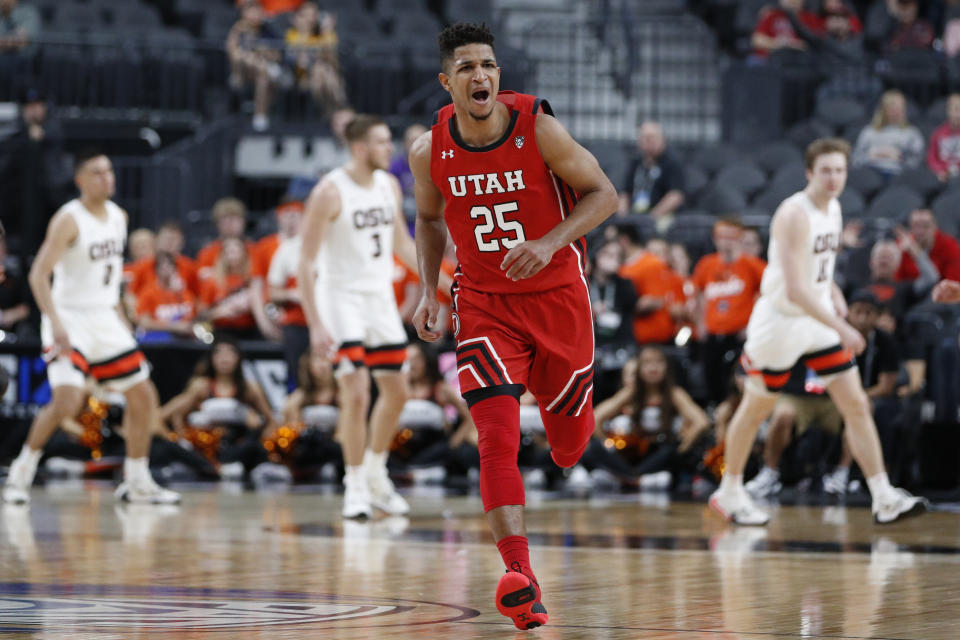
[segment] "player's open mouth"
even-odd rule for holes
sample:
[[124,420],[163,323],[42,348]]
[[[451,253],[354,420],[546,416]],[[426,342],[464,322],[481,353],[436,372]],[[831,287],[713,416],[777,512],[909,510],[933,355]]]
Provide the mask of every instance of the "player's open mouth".
[[488,101],[491,93],[487,90],[477,90],[472,93],[472,97],[475,102],[479,104],[486,104]]

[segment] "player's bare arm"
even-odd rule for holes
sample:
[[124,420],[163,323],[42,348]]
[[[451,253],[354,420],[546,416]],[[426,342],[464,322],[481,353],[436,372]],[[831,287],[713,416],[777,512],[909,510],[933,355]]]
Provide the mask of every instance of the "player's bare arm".
[[771,232],[781,250],[780,255],[785,280],[786,296],[790,301],[816,320],[834,329],[839,333],[843,347],[858,355],[865,347],[864,338],[833,310],[825,307],[810,289],[804,276],[803,263],[805,253],[808,249],[806,243],[809,233],[809,223],[803,210],[798,207],[787,205],[781,207],[775,214],[771,224]]
[[419,276],[422,285],[420,302],[413,318],[413,323],[421,339],[432,343],[443,335],[436,330],[440,306],[436,296],[441,265],[447,238],[445,222],[443,218],[444,200],[442,194],[432,180],[430,172],[430,159],[432,144],[432,134],[428,131],[413,143],[409,157],[409,164],[415,180],[415,195],[417,207],[416,229],[415,229]]
[[504,257],[501,267],[509,278],[516,280],[531,277],[547,266],[555,252],[581,237],[601,223],[618,209],[617,192],[591,153],[576,142],[556,119],[548,115],[542,114],[537,117],[536,126],[537,143],[542,157],[549,169],[582,196],[568,217],[541,238],[527,241],[511,249]]
[[321,357],[328,358],[332,356],[334,346],[332,337],[323,325],[317,308],[315,292],[316,275],[315,270],[315,260],[321,245],[329,222],[339,214],[341,203],[339,191],[334,183],[324,179],[312,191],[306,203],[302,232],[302,245],[297,277],[302,307],[309,328],[311,347]]
[[416,246],[413,239],[408,230],[402,208],[402,192],[398,180],[392,175],[388,175],[396,200],[394,229],[394,251],[397,257],[408,267],[412,270],[417,270],[417,259]]
[[61,353],[69,353],[71,348],[68,336],[53,304],[51,289],[51,277],[55,266],[67,250],[77,239],[79,232],[76,222],[70,214],[60,210],[51,220],[44,240],[30,269],[28,280],[33,296],[40,311],[49,318],[55,343]]
[[[391,175],[390,177],[397,197],[396,219],[394,227],[394,251],[401,261],[409,268],[414,271],[418,271],[417,248],[414,239],[410,234],[402,208],[402,191],[398,180]],[[441,269],[438,273],[438,290],[448,290],[452,285],[452,278]]]
[[831,296],[835,311],[839,317],[845,319],[848,315],[848,306],[843,293],[839,286],[836,282],[833,282],[831,288]]

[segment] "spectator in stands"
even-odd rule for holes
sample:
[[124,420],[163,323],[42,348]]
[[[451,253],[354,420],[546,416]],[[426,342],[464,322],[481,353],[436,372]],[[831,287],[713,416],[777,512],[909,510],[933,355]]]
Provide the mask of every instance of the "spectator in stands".
[[658,230],[663,231],[671,224],[674,212],[685,202],[685,180],[681,164],[667,148],[662,128],[657,122],[647,121],[640,126],[638,136],[638,153],[629,164],[623,183],[624,190],[620,195],[620,212],[637,214],[648,213],[656,222]]
[[412,124],[405,129],[404,136],[404,149],[391,162],[389,170],[399,181],[402,188],[404,213],[408,220],[414,220],[416,213],[416,205],[414,197],[414,179],[408,163],[409,151],[414,141],[421,135],[426,132],[426,127],[420,124]]
[[266,276],[268,298],[276,308],[276,314],[282,337],[284,353],[288,368],[288,386],[296,380],[299,355],[309,349],[309,334],[307,330],[306,318],[300,305],[299,291],[297,287],[297,271],[299,263],[301,243],[300,230],[303,208],[300,202],[282,204],[278,211],[279,227],[282,238],[270,261]]
[[460,395],[444,378],[440,372],[436,348],[421,342],[412,342],[407,349],[407,361],[410,390],[410,400],[434,403],[444,409],[444,438],[414,455],[409,464],[416,467],[437,466],[443,465],[449,471],[456,475],[466,475],[470,468],[479,468],[478,434],[467,404]]
[[289,393],[284,402],[283,417],[285,423],[289,424],[302,420],[302,411],[304,407],[319,405],[334,406],[338,405],[336,380],[334,375],[332,362],[308,350],[298,358],[297,374],[295,379],[296,389]]
[[756,228],[750,227],[745,227],[742,232],[741,245],[744,254],[758,258],[763,259],[765,251],[760,233]]
[[893,18],[884,47],[887,52],[893,52],[912,49],[931,50],[935,36],[935,31],[932,24],[919,16],[919,5],[918,0],[887,0],[888,13]]
[[853,153],[853,165],[858,166],[869,166],[888,176],[898,175],[903,169],[919,166],[923,158],[924,140],[919,130],[908,122],[905,96],[898,90],[892,89],[885,92],[882,96],[871,123],[864,127],[858,137]]
[[[165,253],[170,255],[174,258],[178,273],[185,286],[195,296],[199,290],[196,265],[193,260],[182,254],[184,243],[184,234],[182,228],[176,220],[169,220],[162,223],[157,231],[155,238],[155,247],[156,253]],[[149,257],[132,265],[132,280],[128,289],[134,296],[138,296],[139,292],[152,285],[155,280],[157,271],[154,257]]]
[[[633,436],[625,439],[630,445],[616,451],[628,463],[633,474],[639,476],[665,471],[675,476],[679,473],[693,471],[696,463],[687,456],[696,442],[706,433],[710,424],[709,418],[684,389],[674,382],[666,355],[660,347],[646,346],[641,349],[634,366],[625,371],[625,386],[612,397],[599,404],[595,409],[597,439],[601,442],[607,439],[608,433]],[[607,467],[596,459],[597,447],[592,444],[589,456],[585,456],[584,465]],[[629,428],[626,434],[611,423],[621,415],[629,415]]]
[[850,42],[852,38],[862,33],[863,26],[855,11],[848,7],[843,0],[822,0],[819,15],[822,27],[818,30],[823,32],[836,43]]
[[621,372],[627,361],[636,354],[636,346],[632,326],[632,321],[637,302],[637,294],[631,282],[617,274],[623,263],[623,249],[616,241],[608,241],[599,248],[591,260],[590,277],[590,290],[595,329],[596,371],[594,382],[594,402],[599,402],[612,395],[620,386]]
[[301,89],[309,91],[325,115],[346,104],[347,99],[337,53],[338,38],[335,29],[335,16],[329,12],[320,12],[316,4],[312,2],[304,2],[297,11],[293,19],[291,28],[285,34],[288,58],[294,70],[294,75]]
[[960,279],[960,247],[955,239],[938,228],[936,219],[930,209],[916,209],[909,216],[909,234],[900,232],[898,240],[903,251],[902,258],[896,277],[900,281],[917,279],[921,274],[916,257],[926,253],[938,273],[937,281],[940,277],[955,280]]
[[72,172],[68,169],[70,162],[64,151],[61,127],[48,117],[48,106],[45,96],[37,89],[27,89],[21,97],[19,129],[3,142],[2,149],[7,158],[0,185],[5,193],[0,196],[0,217],[8,222],[9,232],[13,234],[19,222],[20,247],[19,252],[25,267],[31,262],[42,241],[49,219],[57,208],[73,195]]
[[136,298],[131,289],[136,274],[137,266],[144,261],[152,259],[156,252],[155,234],[151,229],[140,228],[130,232],[127,243],[128,247],[129,260],[123,264],[122,292],[123,300],[128,318],[135,318]]
[[[219,429],[223,436],[219,443],[217,457],[222,464],[220,471],[224,477],[241,477],[244,469],[249,470],[267,458],[266,452],[260,443],[260,434],[274,427],[275,423],[272,409],[263,390],[255,380],[247,380],[244,375],[242,354],[236,344],[230,341],[218,340],[198,364],[194,377],[189,380],[184,391],[165,404],[160,411],[162,421],[170,424],[178,434],[189,436],[190,426],[186,420],[191,412],[201,409],[204,402],[214,398],[235,401],[237,422],[204,425],[203,430],[210,433]],[[231,473],[225,466],[234,462],[240,473]]]
[[[297,10],[304,4],[305,0],[258,0],[266,15],[271,17],[286,13],[293,12]],[[237,0],[236,4],[241,7],[245,4],[245,0]]]
[[960,93],[952,93],[947,100],[947,120],[936,129],[931,135],[927,153],[927,164],[931,171],[943,182],[955,177],[960,173]]
[[957,10],[960,5],[960,1],[956,0],[947,0],[948,6],[946,12],[946,17],[942,35],[943,51],[948,58],[954,58],[960,51],[960,11]]
[[17,333],[22,329],[26,329],[26,321],[30,315],[30,293],[25,279],[19,277],[13,270],[8,268],[11,261],[7,251],[7,244],[5,234],[0,231],[0,328],[5,332]]
[[140,340],[147,338],[151,340],[166,340],[175,336],[188,337],[193,335],[193,320],[196,314],[196,299],[179,272],[175,255],[160,251],[151,261],[155,269],[155,276],[141,289],[136,302],[136,316]]
[[233,339],[256,339],[260,337],[252,312],[249,287],[250,281],[250,261],[246,245],[240,238],[224,238],[216,268],[212,276],[202,279],[200,284],[199,307],[201,317],[212,322],[216,336],[228,336]]
[[[869,262],[870,278],[863,288],[870,292],[882,306],[877,326],[888,332],[896,332],[905,313],[915,304],[922,301],[937,281],[939,274],[927,254],[917,248],[915,243],[907,236],[903,241],[919,268],[920,274],[916,279],[908,281],[897,281],[896,275],[900,267],[903,249],[893,240],[885,239],[877,241],[871,249]],[[855,288],[848,288],[846,295],[850,298],[855,292],[857,283],[853,283]]]
[[720,403],[726,396],[730,377],[739,357],[745,337],[744,333],[756,298],[759,293],[765,263],[758,258],[745,254],[742,249],[742,227],[737,220],[723,218],[714,225],[713,239],[717,252],[703,257],[697,264],[693,278],[697,297],[699,332],[704,341],[702,353],[710,402]]
[[638,296],[633,325],[635,339],[638,345],[653,343],[663,344],[672,343],[678,329],[678,321],[684,321],[686,314],[683,278],[671,270],[665,259],[667,244],[660,238],[655,237],[648,240],[645,253],[630,263],[625,263],[621,269],[619,275],[631,281]]
[[20,4],[18,0],[0,0],[0,59],[8,59],[13,56],[28,58],[36,51],[36,45],[34,41],[41,28],[41,18],[37,8],[29,4]]
[[805,29],[815,33],[821,31],[821,22],[819,16],[815,13],[805,10],[803,0],[780,0],[779,6],[764,7],[761,11],[751,39],[755,57],[762,60],[767,58],[772,52],[785,49],[804,51],[808,49],[808,43],[797,33]]
[[223,241],[232,238],[244,239],[249,253],[253,251],[253,243],[245,239],[246,219],[247,213],[246,206],[237,198],[228,197],[219,199],[214,205],[212,211],[212,216],[218,231],[218,238],[210,242],[197,253],[196,265],[199,278],[204,278],[209,276],[214,266],[218,261]]
[[[262,238],[250,248],[251,270],[251,302],[253,314],[258,328],[263,336],[269,340],[280,341],[283,336],[276,322],[278,318],[268,312],[267,303],[271,302],[271,295],[266,282],[274,255],[284,240],[296,237],[299,233],[303,209],[303,202],[286,200],[275,209],[278,231]],[[296,374],[296,355],[287,361],[291,384]]]
[[152,258],[156,252],[156,238],[155,234],[152,230],[144,228],[140,228],[130,232],[128,240],[128,247],[131,264]]
[[231,67],[230,84],[233,89],[238,90],[252,84],[254,88],[254,109],[253,128],[258,131],[266,131],[269,127],[269,110],[275,85],[286,79],[283,70],[279,63],[282,58],[282,53],[278,47],[282,42],[282,36],[275,31],[267,20],[263,8],[258,0],[243,0],[241,7],[241,16],[231,29],[227,37],[226,50]]

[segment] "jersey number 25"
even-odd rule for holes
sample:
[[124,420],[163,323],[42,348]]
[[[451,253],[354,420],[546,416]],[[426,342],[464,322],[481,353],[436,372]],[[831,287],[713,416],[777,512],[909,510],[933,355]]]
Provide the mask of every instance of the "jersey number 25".
[[[488,207],[479,205],[471,207],[470,214],[472,219],[483,219],[475,228],[475,235],[480,252],[497,252],[501,250],[501,243],[508,250],[524,242],[525,236],[523,225],[518,220],[507,220],[503,215],[519,210],[517,201],[495,204],[492,209]],[[498,239],[488,237],[495,229],[499,229],[502,233],[513,234],[511,238],[507,235]]]

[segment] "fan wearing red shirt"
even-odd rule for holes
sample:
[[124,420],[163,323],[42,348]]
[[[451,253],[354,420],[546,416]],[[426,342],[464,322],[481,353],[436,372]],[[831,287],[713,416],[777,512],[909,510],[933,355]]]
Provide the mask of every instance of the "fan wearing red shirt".
[[[927,253],[942,278],[960,281],[960,247],[955,239],[939,229],[933,213],[928,209],[916,209],[909,216],[909,230],[913,240],[920,250]],[[920,274],[915,260],[909,249],[901,243],[903,253],[901,263],[896,275],[898,281],[915,280]]]
[[520,442],[519,397],[526,387],[537,399],[555,463],[572,468],[586,448],[595,425],[592,409],[593,329],[588,286],[583,271],[585,251],[584,235],[618,209],[618,194],[593,157],[550,114],[549,104],[530,96],[499,91],[500,72],[493,48],[493,35],[485,25],[459,23],[447,27],[439,36],[442,65],[439,80],[454,102],[438,112],[432,129],[417,139],[409,153],[417,206],[416,237],[422,294],[413,322],[421,338],[430,342],[439,339],[437,282],[449,230],[459,261],[454,287],[454,320],[461,393],[468,404],[479,435],[481,495],[487,518],[507,570],[497,587],[496,608],[522,630],[546,624],[548,617],[530,561],[524,522],[524,486],[516,461]]
[[754,49],[754,55],[761,58],[767,58],[771,52],[781,49],[807,50],[808,46],[806,42],[799,37],[791,21],[791,17],[814,33],[819,34],[823,29],[823,22],[817,14],[804,10],[804,0],[780,0],[779,7],[767,7],[761,10],[758,21],[752,36],[751,43]]
[[714,226],[713,239],[717,252],[705,256],[697,263],[693,276],[694,285],[698,293],[698,306],[702,311],[704,341],[703,358],[706,379],[711,401],[719,403],[726,397],[733,368],[742,350],[745,330],[758,294],[765,265],[764,261],[742,252],[742,225],[734,220],[720,220]]

